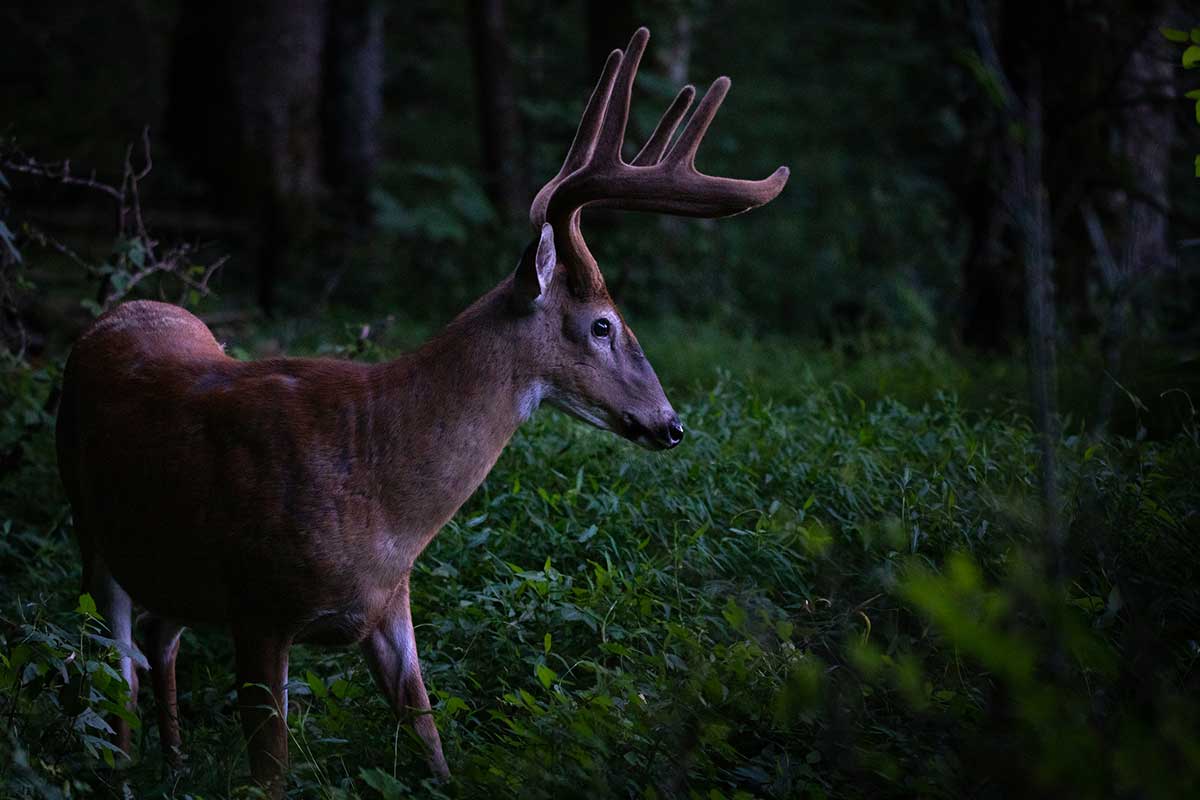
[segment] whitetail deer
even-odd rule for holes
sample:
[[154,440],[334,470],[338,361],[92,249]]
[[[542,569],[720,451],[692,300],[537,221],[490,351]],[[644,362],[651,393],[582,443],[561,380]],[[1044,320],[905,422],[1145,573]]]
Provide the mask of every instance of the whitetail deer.
[[[684,87],[632,163],[620,157],[632,85],[649,33],[640,28],[626,50],[610,54],[561,170],[537,195],[530,212],[537,236],[511,274],[414,353],[377,365],[314,359],[233,360],[199,319],[178,307],[154,302],[130,302],[101,317],[80,337],[67,363],[57,430],[58,458],[84,563],[84,590],[92,593],[115,638],[130,646],[133,603],[147,609],[144,652],[150,666],[164,753],[177,760],[180,742],[173,669],[182,625],[207,623],[229,627],[234,639],[239,702],[254,778],[281,794],[287,758],[286,690],[289,647],[293,642],[357,643],[396,713],[412,716],[436,775],[449,775],[419,666],[409,605],[409,577],[415,558],[483,481],[516,429],[543,402],[651,448],[674,448],[685,434],[634,334],[615,307],[580,231],[580,212],[588,204],[707,218],[736,214],[773,200],[788,179],[786,167],[760,182],[704,176],[693,168],[697,149],[730,84],[724,77],[715,81],[673,147],[669,144],[695,93]],[[120,665],[136,696],[137,677],[129,656]],[[129,727],[117,719],[119,745],[129,750]]]

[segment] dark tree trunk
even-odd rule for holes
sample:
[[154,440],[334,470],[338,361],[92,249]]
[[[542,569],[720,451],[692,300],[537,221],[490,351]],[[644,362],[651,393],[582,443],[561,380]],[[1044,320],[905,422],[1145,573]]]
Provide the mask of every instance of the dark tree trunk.
[[[1025,277],[1025,302],[1028,331],[1030,387],[1040,460],[1042,526],[1054,577],[1062,577],[1064,536],[1060,515],[1060,500],[1057,465],[1058,426],[1057,411],[1057,314],[1055,296],[1052,222],[1044,176],[1044,72],[1042,36],[1036,36],[1015,43],[1016,53],[1009,59],[1016,67],[1007,69],[994,44],[989,20],[981,0],[969,2],[970,20],[983,64],[990,70],[998,86],[1005,125],[1004,159],[1007,175],[1003,196],[1005,209],[1019,242]],[[1034,26],[1035,31],[1049,31],[1043,7],[1018,9]]]
[[[1170,119],[1162,119],[1162,106],[1144,102],[1163,94],[1160,69],[1170,70],[1169,58],[1158,60],[1145,49],[1154,45],[1163,5],[1155,0],[1118,0],[1099,9],[1058,0],[992,0],[986,4],[999,60],[1020,91],[1025,62],[1032,57],[1040,63],[1043,116],[1043,182],[1056,210],[1051,219],[1059,306],[1068,324],[1082,331],[1105,326],[1108,309],[1095,307],[1095,256],[1078,210],[1091,201],[1109,219],[1141,219],[1132,224],[1152,240],[1165,241],[1165,221],[1159,212],[1165,200],[1164,172],[1157,165],[1169,157]],[[962,265],[963,309],[962,341],[977,349],[1004,351],[1018,338],[1025,322],[1021,304],[1010,302],[1023,291],[1020,232],[1013,227],[998,190],[1007,176],[1006,129],[996,123],[994,97],[986,90],[971,100],[961,115],[968,125],[960,157],[951,165],[948,179],[965,213],[971,236]],[[1154,198],[1140,208],[1114,208],[1112,187],[1116,182],[1131,187],[1129,197]],[[1112,240],[1119,261],[1123,246],[1132,239],[1114,227]],[[1138,257],[1160,262],[1161,256],[1148,252]],[[1052,34],[1061,30],[1076,31],[1070,38]],[[1149,173],[1160,176],[1157,181],[1138,176]]]
[[1116,149],[1126,171],[1128,190],[1117,194],[1113,202],[1121,224],[1118,229],[1122,239],[1125,268],[1131,281],[1136,282],[1152,276],[1173,261],[1173,251],[1168,239],[1169,194],[1168,184],[1175,119],[1173,107],[1175,50],[1158,29],[1172,21],[1161,11],[1148,22],[1145,36],[1131,55],[1119,85],[1119,96],[1127,101],[1117,116]]
[[586,7],[587,41],[587,53],[589,74],[599,74],[610,52],[618,48],[624,48],[636,27],[634,17],[632,0],[587,0]]
[[260,305],[269,312],[275,304],[278,278],[292,266],[311,227],[321,190],[321,112],[322,63],[327,17],[326,0],[254,0],[245,3],[189,1],[183,5],[176,36],[168,126],[169,139],[196,171],[215,182],[218,193],[235,200],[250,217],[256,234]]
[[986,352],[1007,352],[1024,319],[1021,307],[1010,300],[1022,294],[1023,279],[1020,265],[1013,257],[1012,248],[1008,246],[1010,235],[1009,219],[993,183],[993,165],[989,155],[987,167],[973,178],[959,185],[960,202],[967,215],[970,232],[969,244],[961,265],[962,283],[962,316],[961,339],[967,347]]
[[1173,49],[1157,30],[1171,21],[1163,10],[1151,18],[1146,33],[1130,56],[1118,84],[1118,96],[1124,104],[1115,117],[1113,148],[1128,188],[1113,193],[1110,206],[1117,224],[1113,227],[1119,246],[1113,249],[1092,206],[1084,206],[1085,220],[1099,267],[1102,296],[1108,308],[1102,309],[1101,347],[1107,374],[1100,387],[1094,430],[1104,432],[1112,416],[1121,366],[1121,354],[1132,309],[1136,321],[1145,311],[1130,307],[1138,286],[1172,261],[1172,250],[1168,240],[1168,182],[1175,116],[1169,102],[1173,94]]
[[1010,164],[1012,172],[1011,208],[1019,227],[1025,264],[1026,312],[1028,322],[1030,374],[1035,421],[1039,436],[1044,530],[1056,560],[1054,568],[1060,571],[1064,533],[1059,516],[1059,496],[1057,474],[1057,448],[1059,437],[1057,414],[1057,369],[1056,346],[1057,329],[1050,215],[1046,188],[1042,178],[1043,164],[1043,113],[1039,62],[1031,59],[1028,80],[1021,98],[1026,141],[1013,144]]
[[[961,320],[960,335],[963,343],[972,349],[995,353],[1008,352],[1019,337],[1024,323],[1023,305],[1013,301],[1023,293],[1023,273],[1009,213],[1004,206],[1003,188],[1007,180],[1004,132],[995,122],[995,109],[991,98],[977,98],[962,114],[967,130],[958,156],[949,162],[946,178],[956,195],[958,206],[964,211],[969,232],[968,245],[961,262]],[[1007,31],[993,19],[990,23],[995,48],[1001,47]]]
[[369,194],[379,161],[378,127],[382,112],[382,98],[384,55],[383,33],[384,9],[380,0],[348,0],[330,7],[324,64],[323,116],[324,154],[323,171],[326,183],[336,194],[340,211],[349,216],[352,227],[365,227],[370,221]]
[[233,183],[238,178],[235,163],[239,129],[231,98],[232,84],[229,30],[233,27],[236,14],[233,0],[214,0],[209,3],[185,0],[175,27],[168,82],[168,101],[164,119],[165,137],[174,152],[176,160],[209,183],[222,195],[236,195]]
[[530,200],[525,171],[519,157],[520,128],[502,0],[472,0],[469,12],[481,149],[487,194],[495,207],[507,221],[513,222],[526,216]]
[[320,153],[320,124],[322,61],[327,14],[325,0],[262,0],[241,7],[231,32],[230,65],[233,104],[239,124],[242,174],[248,178],[253,196],[250,204],[261,224],[262,236],[259,243],[259,304],[269,313],[274,310],[279,276],[292,266],[311,227],[321,186]]

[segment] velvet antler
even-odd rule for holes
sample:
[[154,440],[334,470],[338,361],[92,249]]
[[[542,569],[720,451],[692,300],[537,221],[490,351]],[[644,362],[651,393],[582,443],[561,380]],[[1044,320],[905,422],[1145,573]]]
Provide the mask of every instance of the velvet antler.
[[605,292],[603,279],[580,231],[580,211],[588,205],[619,209],[708,218],[737,215],[775,199],[787,182],[790,170],[782,165],[767,179],[751,181],[704,175],[695,168],[694,156],[731,84],[727,77],[719,77],[709,88],[674,145],[667,147],[696,93],[690,84],[680,91],[637,156],[628,164],[621,155],[634,79],[650,33],[644,27],[637,30],[625,51],[614,50],[609,56],[583,114],[574,140],[559,173],[538,192],[531,207],[530,218],[536,228],[549,221],[555,231],[558,251],[571,276],[573,290],[584,298]]

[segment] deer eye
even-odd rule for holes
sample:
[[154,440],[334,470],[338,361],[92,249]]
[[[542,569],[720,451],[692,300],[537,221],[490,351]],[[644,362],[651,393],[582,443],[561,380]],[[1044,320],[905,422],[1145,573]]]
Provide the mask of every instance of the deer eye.
[[605,338],[609,335],[611,328],[610,322],[605,318],[598,318],[593,323],[591,327],[592,335],[598,338]]

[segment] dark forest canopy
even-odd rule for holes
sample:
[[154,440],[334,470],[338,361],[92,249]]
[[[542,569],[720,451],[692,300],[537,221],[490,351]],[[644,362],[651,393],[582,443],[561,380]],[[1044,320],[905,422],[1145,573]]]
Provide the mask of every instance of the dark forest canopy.
[[[976,53],[968,4],[914,0],[901,3],[576,3],[552,10],[539,3],[345,3],[141,3],[129,6],[9,7],[5,13],[5,133],[32,156],[114,171],[122,149],[149,125],[159,166],[145,201],[180,235],[216,234],[240,250],[223,279],[235,289],[255,274],[261,301],[303,302],[332,262],[354,276],[338,289],[352,303],[413,284],[454,295],[435,307],[451,308],[504,269],[527,234],[521,222],[533,190],[555,170],[599,60],[640,22],[653,29],[652,55],[638,88],[632,138],[642,137],[677,85],[732,74],[735,88],[700,162],[714,173],[765,174],[785,160],[797,178],[771,212],[712,230],[687,223],[665,229],[655,220],[622,217],[619,226],[595,214],[599,246],[631,302],[652,313],[732,314],[757,329],[827,334],[838,327],[891,325],[930,330],[985,349],[1008,349],[1022,330],[1018,249],[1004,209],[1006,128],[990,78]],[[1116,253],[1136,237],[1139,305],[1170,331],[1181,332],[1180,292],[1195,294],[1188,267],[1197,212],[1191,202],[1189,106],[1178,101],[1177,49],[1157,32],[1167,22],[1187,27],[1186,10],[1161,3],[1008,3],[986,6],[1001,60],[1019,84],[1035,73],[1044,97],[1045,169],[1059,297],[1068,330],[1084,335],[1102,328],[1104,291],[1082,209],[1095,209]],[[87,205],[88,197],[58,193],[55,202]]]

